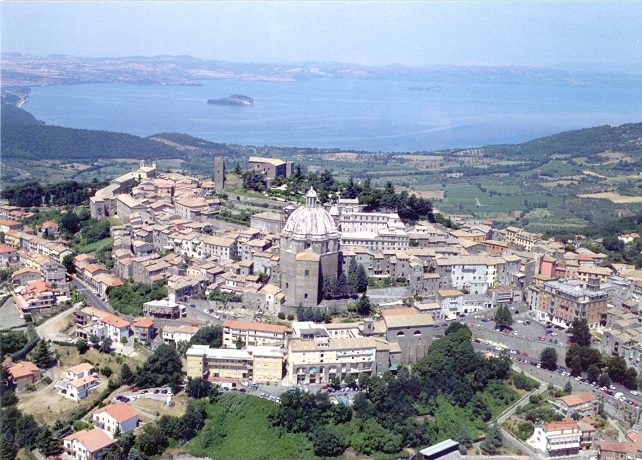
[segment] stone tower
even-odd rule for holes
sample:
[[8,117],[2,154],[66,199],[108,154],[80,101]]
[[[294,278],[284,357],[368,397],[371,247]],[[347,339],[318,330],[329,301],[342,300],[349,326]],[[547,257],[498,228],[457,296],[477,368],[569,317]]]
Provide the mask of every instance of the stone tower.
[[223,190],[225,183],[225,164],[223,158],[219,157],[215,157],[214,162],[214,181],[215,187],[217,191]]

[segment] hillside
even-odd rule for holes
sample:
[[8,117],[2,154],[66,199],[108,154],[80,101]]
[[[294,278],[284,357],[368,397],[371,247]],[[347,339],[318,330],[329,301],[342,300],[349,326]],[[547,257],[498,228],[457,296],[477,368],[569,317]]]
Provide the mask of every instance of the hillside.
[[34,117],[26,111],[6,104],[2,109],[1,136],[3,159],[63,160],[93,160],[111,158],[138,158],[143,159],[180,158],[184,154],[171,146],[128,134],[103,131],[68,128],[37,123]]

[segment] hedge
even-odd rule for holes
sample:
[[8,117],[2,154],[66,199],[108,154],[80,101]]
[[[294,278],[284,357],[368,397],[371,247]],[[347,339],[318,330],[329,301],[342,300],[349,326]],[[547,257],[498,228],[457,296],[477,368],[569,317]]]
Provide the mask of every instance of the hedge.
[[36,346],[40,339],[35,328],[32,324],[28,326],[27,331],[30,339],[28,343],[19,351],[11,355],[12,361],[24,360],[29,352]]

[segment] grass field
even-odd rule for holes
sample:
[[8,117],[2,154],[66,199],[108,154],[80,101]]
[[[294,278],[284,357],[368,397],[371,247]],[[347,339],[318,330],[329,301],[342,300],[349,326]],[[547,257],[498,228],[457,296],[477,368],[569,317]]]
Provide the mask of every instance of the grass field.
[[188,452],[196,456],[207,457],[214,460],[225,460],[233,458],[264,459],[312,459],[317,458],[312,451],[312,445],[305,435],[287,433],[272,426],[269,416],[276,410],[277,404],[271,401],[252,396],[246,396],[241,394],[225,393],[222,397],[230,400],[228,404],[208,405],[208,419],[205,426],[197,436],[186,445]]
[[76,250],[80,253],[88,253],[93,252],[109,247],[113,245],[113,238],[105,238],[94,243],[82,246]]
[[611,192],[600,192],[602,193],[586,194],[577,195],[582,198],[588,198],[605,199],[613,202],[618,204],[633,203],[642,203],[642,196],[627,196],[621,195],[617,193]]

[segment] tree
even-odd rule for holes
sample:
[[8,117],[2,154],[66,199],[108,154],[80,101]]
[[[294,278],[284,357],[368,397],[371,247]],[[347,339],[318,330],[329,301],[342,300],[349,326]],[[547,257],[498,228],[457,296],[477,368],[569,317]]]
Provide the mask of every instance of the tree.
[[84,339],[79,339],[76,343],[75,345],[80,355],[82,355],[88,351],[89,347],[89,346],[88,342]]
[[590,347],[591,341],[591,334],[586,320],[584,319],[581,320],[575,319],[572,324],[568,331],[572,342],[577,344],[582,347]]
[[622,384],[628,389],[633,390],[637,390],[638,386],[637,379],[637,371],[632,367],[630,367],[626,370]]
[[335,457],[341,455],[345,449],[345,443],[339,435],[332,431],[325,425],[319,425],[311,434],[311,438],[315,455],[322,457]]
[[99,350],[102,353],[109,354],[111,351],[112,344],[113,342],[111,338],[107,336],[106,335],[100,343]]
[[541,353],[540,359],[542,367],[549,370],[553,371],[557,369],[557,361],[558,357],[557,352],[553,347],[546,347]]
[[51,367],[55,363],[55,359],[53,355],[49,349],[44,339],[38,342],[31,355],[31,362],[40,368],[47,368]]
[[357,294],[359,285],[358,283],[357,270],[358,272],[356,259],[354,256],[350,261],[348,270],[347,281],[346,289],[349,296],[353,296]]
[[493,423],[489,428],[486,434],[486,438],[480,445],[481,450],[488,455],[495,455],[499,453],[499,448],[501,447],[503,440],[500,430],[496,423]]
[[568,380],[565,385],[564,388],[564,392],[568,393],[566,394],[571,394],[572,392],[572,385],[570,380]]
[[182,380],[181,372],[182,368],[181,360],[175,349],[167,344],[163,344],[156,349],[153,355],[148,358],[141,368],[136,377],[136,383],[139,387],[146,388],[160,386],[165,384],[169,384],[176,395]]
[[612,381],[608,374],[604,373],[600,375],[599,380],[599,385],[602,387],[606,387],[608,388],[612,383]]
[[357,312],[362,316],[367,316],[370,314],[371,310],[371,304],[368,298],[365,293],[363,293],[357,302]]
[[89,338],[93,348],[98,350],[100,342],[100,338],[95,334],[92,334]]
[[357,268],[356,279],[357,293],[365,293],[367,289],[368,285],[368,280],[367,275],[365,269],[362,265],[358,265]]
[[213,384],[206,379],[198,377],[200,378],[189,378],[187,384],[185,388],[185,393],[189,396],[196,399],[200,399],[206,396],[209,396]]
[[470,449],[473,445],[473,439],[467,426],[466,425],[462,425],[461,429],[457,436],[453,439],[459,443],[459,451],[462,455],[466,454],[468,449]]
[[590,366],[589,365],[587,372],[587,377],[590,383],[591,382],[597,382],[599,379],[601,372],[600,368],[596,365],[594,364]]
[[513,320],[512,315],[508,306],[500,304],[495,314],[495,320],[496,326],[500,328],[500,329],[504,329],[509,327],[513,324]]
[[240,336],[236,338],[235,345],[237,350],[241,350],[245,345],[245,341],[243,340],[241,336]]
[[121,379],[123,383],[128,385],[132,383],[134,379],[134,375],[130,367],[127,363],[124,363],[121,368]]
[[213,348],[221,348],[223,339],[223,331],[222,326],[218,325],[214,325],[216,326],[211,326],[200,328],[195,335],[191,338],[189,342],[190,346],[195,345],[208,345]]

